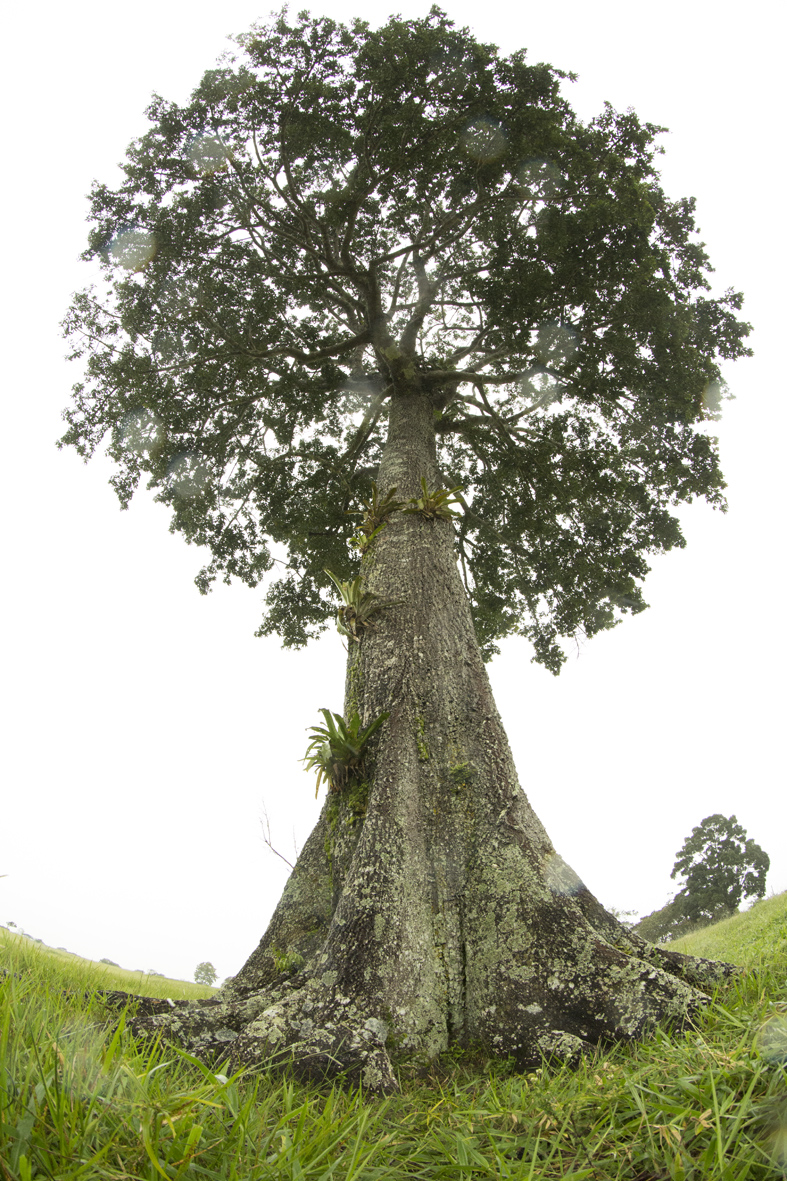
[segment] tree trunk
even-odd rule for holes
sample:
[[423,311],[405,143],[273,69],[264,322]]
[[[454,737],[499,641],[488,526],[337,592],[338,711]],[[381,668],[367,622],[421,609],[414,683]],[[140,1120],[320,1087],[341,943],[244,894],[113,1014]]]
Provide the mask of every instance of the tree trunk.
[[[733,970],[650,946],[612,918],[558,855],[520,787],[477,642],[454,551],[451,521],[396,512],[362,559],[367,587],[389,603],[359,641],[348,637],[345,719],[357,710],[365,726],[386,710],[391,716],[373,738],[364,780],[332,791],[293,871],[267,932],[238,975],[209,1003],[136,1019],[136,1029],[168,1033],[198,1052],[211,1051],[239,1066],[279,1059],[303,1076],[342,1073],[370,1089],[388,1091],[396,1085],[389,1055],[403,1052],[431,1059],[454,1043],[513,1058],[520,1068],[536,1066],[545,1055],[571,1059],[601,1040],[637,1038],[657,1021],[684,1022],[706,999],[698,989]],[[400,501],[420,494],[421,476],[431,488],[439,484],[431,403],[424,395],[399,395],[391,402],[389,436],[377,482],[382,495],[395,486]]]

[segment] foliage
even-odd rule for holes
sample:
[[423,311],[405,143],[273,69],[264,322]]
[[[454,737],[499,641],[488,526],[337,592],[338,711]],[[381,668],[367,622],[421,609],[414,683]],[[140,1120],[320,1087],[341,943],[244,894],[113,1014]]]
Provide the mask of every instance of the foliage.
[[744,897],[761,897],[765,894],[767,872],[770,866],[770,858],[738,823],[734,815],[728,818],[716,813],[706,818],[694,829],[677,854],[671,877],[681,876],[686,881],[674,900],[687,918],[695,922],[719,916],[720,911],[734,912]]
[[216,970],[212,963],[208,961],[203,961],[198,964],[195,970],[194,977],[195,982],[207,985],[213,985],[218,977]]
[[396,487],[392,487],[381,500],[379,496],[376,481],[372,481],[371,486],[372,490],[370,499],[362,502],[364,506],[362,511],[354,510],[347,515],[361,515],[363,519],[359,527],[359,535],[351,538],[351,544],[357,548],[362,556],[385,525],[389,516],[394,512],[404,507],[405,502],[395,500]]
[[361,575],[350,581],[342,582],[327,568],[325,572],[330,577],[342,597],[343,603],[337,614],[337,631],[360,642],[365,630],[374,626],[371,618],[389,604],[379,596],[363,589],[364,580]]
[[[651,943],[665,943],[681,937],[692,931],[698,925],[686,916],[679,901],[673,900],[661,908],[645,916],[633,926],[634,932]],[[721,919],[730,913],[724,906],[716,917]],[[713,916],[706,921],[714,921]]]
[[739,294],[707,295],[709,262],[696,236],[692,200],[667,198],[655,166],[660,128],[608,107],[584,125],[559,93],[564,72],[478,42],[435,7],[423,20],[392,18],[381,27],[283,13],[238,39],[238,55],[208,72],[185,106],[156,96],[148,111],[150,130],[129,147],[121,185],[93,188],[88,258],[103,268],[102,283],[76,296],[63,327],[84,367],[61,441],[87,458],[107,440],[117,494],[125,506],[142,478],[172,513],[172,528],[212,553],[196,582],[206,592],[218,576],[256,585],[278,561],[284,566],[268,588],[261,634],[278,631],[286,645],[302,645],[332,614],[321,571],[353,579],[347,511],[379,467],[390,400],[414,388],[432,403],[440,469],[467,493],[455,534],[479,638],[487,655],[507,633],[527,635],[539,660],[556,673],[563,658],[559,637],[594,633],[645,607],[640,590],[649,556],[684,544],[673,506],[700,496],[722,508],[724,485],[710,428],[725,392],[718,361],[746,354]]
[[418,514],[429,520],[439,519],[450,520],[461,515],[450,506],[460,502],[454,494],[462,491],[461,485],[450,489],[439,488],[428,489],[426,480],[422,477],[420,482],[422,492],[420,497],[411,498],[403,510],[403,513]]
[[307,770],[317,769],[316,795],[324,779],[333,791],[339,791],[352,779],[358,779],[363,776],[369,740],[389,716],[389,712],[383,712],[366,728],[362,730],[359,714],[355,713],[348,723],[340,715],[323,708],[325,727],[315,726],[310,728],[313,735],[308,745],[304,760]]
[[[672,1178],[676,1181],[771,1181],[785,1172],[785,1067],[776,1051],[787,1004],[787,951],[777,932],[787,917],[787,894],[702,933],[707,938],[718,932],[713,955],[759,968],[725,987],[694,1028],[597,1053],[573,1071],[548,1065],[521,1076],[472,1055],[448,1057],[427,1069],[401,1061],[401,1095],[369,1103],[360,1092],[310,1087],[264,1072],[251,1077],[207,1067],[180,1051],[135,1043],[99,994],[106,975],[7,936],[0,946],[9,976],[0,981],[0,1094],[0,1158],[11,1181],[43,1176],[88,1181],[201,1177],[213,1181],[274,1177],[302,1181],[396,1181],[403,1177],[452,1181],[459,1176],[489,1181],[631,1181],[635,1178]],[[745,934],[759,922],[755,945]]]
[[290,952],[285,952],[275,947],[271,947],[271,952],[274,960],[276,971],[282,974],[296,972],[302,968],[305,962],[303,956],[296,951]]
[[616,918],[623,926],[630,928],[634,925],[638,912],[634,910],[623,910],[612,906],[606,908],[609,914]]

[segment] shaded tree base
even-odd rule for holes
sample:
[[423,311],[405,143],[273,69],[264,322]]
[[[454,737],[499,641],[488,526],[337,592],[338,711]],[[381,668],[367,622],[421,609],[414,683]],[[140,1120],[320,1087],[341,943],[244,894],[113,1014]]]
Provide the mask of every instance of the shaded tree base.
[[[320,982],[301,972],[282,979],[278,986],[232,996],[232,985],[216,997],[194,1001],[141,997],[116,991],[101,994],[113,1008],[130,1006],[133,1014],[127,1026],[135,1036],[146,1039],[158,1038],[184,1049],[209,1064],[231,1070],[273,1068],[283,1070],[302,1081],[337,1081],[378,1094],[391,1094],[398,1089],[394,1064],[400,1055],[413,1059],[406,1046],[398,1045],[387,1021],[366,1012],[349,997],[327,991]],[[692,1023],[711,998],[696,987],[699,983],[710,989],[742,970],[736,966],[684,956],[644,944],[644,958],[631,962],[642,996],[648,999],[648,1014],[643,1021],[641,1007],[629,1033],[621,1020],[616,1036],[598,1039],[577,1034],[577,1013],[567,1014],[562,1027],[557,1012],[533,1021],[529,1028],[518,1030],[519,1052],[511,1055],[518,1070],[536,1069],[548,1060],[574,1065],[604,1042],[641,1040],[651,1032],[657,1019],[676,1031]],[[473,1047],[494,1058],[499,1052],[491,1045]],[[511,1031],[503,1031],[502,1042],[512,1042]],[[606,999],[598,996],[595,1008],[604,1007]]]

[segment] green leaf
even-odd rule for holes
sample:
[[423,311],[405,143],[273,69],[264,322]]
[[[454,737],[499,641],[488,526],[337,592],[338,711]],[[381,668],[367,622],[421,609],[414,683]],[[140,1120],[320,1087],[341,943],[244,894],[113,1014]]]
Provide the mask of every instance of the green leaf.
[[327,781],[333,790],[339,791],[350,779],[360,779],[365,771],[365,759],[369,740],[389,716],[389,712],[384,712],[371,722],[369,726],[362,730],[360,717],[357,711],[347,723],[340,715],[323,708],[321,712],[325,719],[326,727],[311,726],[312,736],[303,760],[307,770],[317,770],[317,792],[322,781]]
[[[204,594],[218,578],[258,586],[284,550],[284,564],[267,585],[260,631],[296,648],[324,630],[334,613],[322,574],[330,568],[338,588],[354,586],[357,562],[395,511],[452,520],[478,638],[486,656],[506,634],[527,636],[539,661],[556,673],[564,659],[561,638],[596,634],[645,607],[641,589],[651,557],[684,544],[675,508],[700,496],[723,510],[725,488],[715,440],[707,431],[727,396],[720,364],[748,353],[739,292],[709,297],[710,263],[695,230],[693,200],[666,195],[656,168],[660,128],[609,106],[583,124],[560,93],[564,71],[486,46],[435,8],[419,19],[345,25],[320,16],[274,17],[240,40],[237,60],[209,73],[184,104],[154,98],[148,131],[128,148],[120,183],[93,187],[88,258],[101,282],[75,296],[63,328],[85,377],[76,385],[61,443],[86,458],[105,448],[115,467],[112,484],[125,507],[142,481],[170,512],[172,529],[210,554],[196,581]],[[436,462],[456,487],[427,489],[404,505],[369,481],[380,469],[392,396],[413,389],[430,400]],[[339,630],[357,642],[371,624],[371,599],[364,617],[345,603]],[[353,540],[351,505],[365,505]],[[464,489],[461,516],[453,496]]]

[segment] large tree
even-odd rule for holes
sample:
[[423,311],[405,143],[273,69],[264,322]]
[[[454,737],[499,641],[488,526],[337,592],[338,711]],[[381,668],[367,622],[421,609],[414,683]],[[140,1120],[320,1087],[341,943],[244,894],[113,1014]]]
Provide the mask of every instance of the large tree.
[[717,361],[746,353],[737,293],[708,298],[708,261],[695,233],[692,201],[666,198],[655,167],[657,128],[609,108],[583,125],[560,94],[564,73],[515,53],[506,59],[434,10],[423,20],[392,19],[380,29],[285,14],[239,38],[239,55],[207,73],[187,106],[153,99],[148,133],[130,146],[120,187],[95,186],[89,251],[106,269],[106,286],[77,296],[65,325],[86,365],[62,439],[88,457],[107,437],[124,506],[142,477],[172,512],[172,527],[212,554],[197,582],[204,592],[218,575],[256,585],[269,574],[262,630],[296,647],[333,622],[337,607],[348,650],[344,711],[316,731],[309,758],[327,784],[325,806],[259,946],[215,1000],[138,1018],[138,1023],[243,1065],[280,1056],[303,1073],[343,1071],[380,1090],[392,1087],[391,1050],[432,1057],[452,1043],[482,1045],[525,1066],[551,1054],[573,1057],[602,1038],[634,1038],[659,1019],[684,1020],[704,999],[698,988],[725,969],[652,947],[619,925],[557,854],[520,788],[483,663],[501,637],[518,632],[552,673],[562,662],[561,636],[592,635],[640,609],[648,556],[684,544],[672,507],[700,496],[723,508],[723,481],[709,429],[724,389]]
[[737,821],[736,815],[725,817],[718,813],[705,818],[692,832],[676,855],[671,877],[685,879],[673,902],[684,916],[693,922],[710,922],[735,912],[743,898],[763,898],[766,887],[766,878],[770,865],[770,858]]

